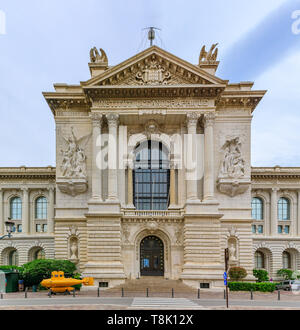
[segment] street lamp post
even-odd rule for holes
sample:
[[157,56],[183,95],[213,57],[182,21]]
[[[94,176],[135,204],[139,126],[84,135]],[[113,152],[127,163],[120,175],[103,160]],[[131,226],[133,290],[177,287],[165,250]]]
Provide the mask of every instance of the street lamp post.
[[[4,239],[5,238],[10,238],[12,237],[12,233],[15,231],[14,222],[8,221],[6,221],[5,224],[6,229],[7,233],[7,234],[1,237],[0,236],[0,240]],[[7,219],[10,220],[10,218]]]

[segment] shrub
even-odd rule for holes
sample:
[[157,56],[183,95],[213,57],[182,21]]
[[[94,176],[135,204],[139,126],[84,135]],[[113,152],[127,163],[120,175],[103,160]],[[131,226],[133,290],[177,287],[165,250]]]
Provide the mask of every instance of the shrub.
[[268,272],[266,270],[258,269],[253,269],[253,276],[257,278],[257,282],[265,282],[269,281],[269,279]]
[[229,269],[229,275],[230,279],[238,281],[246,277],[247,276],[247,272],[244,268],[240,267],[233,267]]
[[75,270],[76,270],[76,267],[71,261],[65,260],[41,259],[39,260],[35,260],[23,265],[21,274],[24,281],[25,286],[38,285],[44,279],[50,278],[53,271],[62,271],[65,273],[65,277],[72,277]]
[[277,275],[282,277],[285,280],[289,280],[293,279],[293,271],[288,269],[281,269],[277,271]]
[[258,283],[238,282],[229,282],[228,285],[230,291],[250,291],[271,292],[275,291],[276,287],[276,285],[277,284],[268,282],[266,283],[262,282]]
[[[82,278],[81,274],[79,273],[77,273],[73,275],[74,280],[75,279],[77,279],[81,280]],[[80,290],[82,286],[82,284],[80,284],[72,286],[77,290]]]

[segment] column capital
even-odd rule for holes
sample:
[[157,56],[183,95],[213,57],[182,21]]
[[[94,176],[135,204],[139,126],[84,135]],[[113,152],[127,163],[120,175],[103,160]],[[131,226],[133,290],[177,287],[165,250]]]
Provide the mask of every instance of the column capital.
[[90,117],[92,121],[92,123],[94,127],[98,127],[101,128],[103,119],[103,115],[99,113],[95,112],[91,112],[90,115]]
[[188,113],[186,117],[186,124],[188,128],[192,126],[196,126],[200,117],[200,114],[199,114],[195,112],[190,112],[192,113]]
[[106,115],[106,116],[108,123],[109,127],[117,127],[117,126],[119,122],[119,115],[115,113],[110,113]]
[[204,127],[206,128],[210,126],[213,126],[215,119],[215,113],[209,112],[211,113],[206,113],[204,116]]
[[28,187],[23,187],[19,189],[22,189],[20,190],[24,192],[22,193],[28,193],[29,189]]
[[277,193],[280,189],[281,188],[271,188],[271,193]]

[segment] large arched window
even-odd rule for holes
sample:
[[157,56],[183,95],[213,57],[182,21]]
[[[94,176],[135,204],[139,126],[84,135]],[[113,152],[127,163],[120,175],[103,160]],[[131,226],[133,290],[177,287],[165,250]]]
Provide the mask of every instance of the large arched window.
[[252,209],[252,218],[256,220],[263,220],[263,202],[261,198],[256,197],[252,199],[252,205],[251,203]]
[[18,266],[19,262],[19,260],[18,251],[16,250],[11,250],[13,251],[9,252],[9,257],[8,255],[9,259],[8,257],[9,265],[12,266]]
[[260,269],[265,268],[265,264],[264,259],[265,259],[264,255],[261,251],[257,251],[256,253],[255,251],[255,269]]
[[167,210],[169,203],[169,191],[170,181],[169,158],[168,150],[161,142],[153,141],[146,141],[137,146],[135,151],[134,176],[134,204],[137,210]]
[[278,220],[282,221],[286,220],[290,220],[290,203],[288,199],[286,198],[280,198],[278,202]]
[[37,198],[35,202],[35,218],[38,219],[47,219],[47,199],[43,196],[38,198]]
[[286,251],[284,251],[283,254],[283,269],[291,269],[291,257],[290,253],[289,253]]
[[20,197],[15,197],[10,200],[10,216],[12,220],[21,220],[22,218],[22,202]]

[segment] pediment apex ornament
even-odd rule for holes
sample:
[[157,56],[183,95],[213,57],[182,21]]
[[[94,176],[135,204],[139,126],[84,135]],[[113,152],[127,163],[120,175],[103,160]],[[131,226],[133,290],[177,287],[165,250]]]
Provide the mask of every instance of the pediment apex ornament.
[[[100,53],[96,47],[93,47],[90,51],[90,59],[91,63],[102,64],[106,66],[108,65],[108,60],[107,56],[105,52],[101,47],[100,49]],[[101,53],[101,55],[99,54]]]
[[199,58],[199,66],[205,62],[213,63],[217,61],[218,49],[219,48],[215,48],[218,46],[218,43],[214,44],[213,44],[208,52],[206,50],[206,46],[204,45],[201,50]]
[[147,63],[136,75],[136,80],[138,81],[140,85],[166,85],[168,84],[170,79],[171,79],[171,73],[164,68],[157,60],[154,54],[151,58],[150,63]]
[[221,152],[223,152],[223,158],[221,162],[217,184],[217,186],[220,192],[233,197],[239,194],[246,192],[250,185],[250,180],[245,179],[245,161],[242,156],[241,149],[241,143],[239,137],[234,137],[234,138],[226,140],[225,144],[221,147]]

